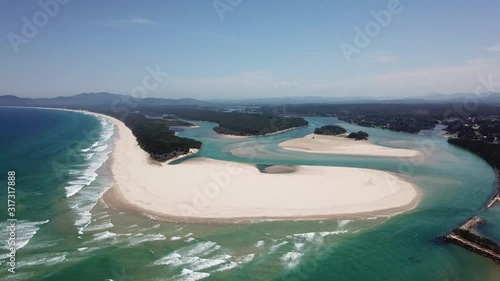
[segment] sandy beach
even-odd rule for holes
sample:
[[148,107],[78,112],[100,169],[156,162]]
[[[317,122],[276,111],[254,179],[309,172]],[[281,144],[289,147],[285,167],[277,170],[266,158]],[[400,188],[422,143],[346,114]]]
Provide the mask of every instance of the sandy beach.
[[116,183],[112,191],[113,200],[119,200],[135,210],[168,219],[203,220],[235,220],[262,218],[313,218],[350,216],[362,213],[397,212],[413,208],[418,200],[418,191],[412,184],[393,174],[381,171],[367,169],[334,167],[296,166],[288,172],[282,173],[262,173],[253,165],[202,158],[191,159],[177,165],[152,165],[146,152],[140,149],[131,131],[120,121],[108,116],[101,115],[116,124],[116,131],[118,135],[112,155],[112,170]]
[[312,153],[322,153],[329,154],[369,156],[386,157],[415,157],[420,154],[417,150],[393,148],[381,146],[373,144],[368,141],[356,141],[356,140],[343,137],[325,135],[311,134],[304,137],[290,140],[280,143],[279,146],[284,149],[289,150]]

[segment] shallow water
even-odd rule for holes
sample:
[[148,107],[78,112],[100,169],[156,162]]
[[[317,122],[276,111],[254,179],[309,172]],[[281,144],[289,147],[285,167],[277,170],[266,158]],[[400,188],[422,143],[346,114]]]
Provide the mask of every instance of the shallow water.
[[[333,118],[308,118],[311,126],[271,136],[242,139],[225,139],[211,130],[215,123],[192,121],[201,127],[179,131],[177,135],[201,139],[204,144],[198,156],[242,162],[270,165],[324,165],[372,168],[395,172],[418,185],[423,193],[423,200],[415,210],[395,216],[370,217],[356,220],[308,221],[269,221],[246,224],[188,224],[157,221],[146,216],[110,209],[99,197],[113,184],[108,164],[103,164],[112,148],[111,125],[95,117],[78,113],[48,110],[1,108],[0,113],[0,128],[1,174],[6,176],[6,170],[14,169],[18,175],[17,190],[18,245],[25,244],[17,253],[17,274],[7,273],[7,263],[0,261],[0,280],[310,280],[498,280],[500,267],[492,262],[453,245],[445,244],[438,239],[472,215],[481,214],[488,222],[478,230],[493,239],[500,240],[498,228],[500,210],[498,206],[484,213],[483,205],[494,190],[495,178],[493,171],[482,159],[466,151],[448,145],[444,139],[431,133],[419,136],[345,124]],[[425,157],[413,162],[395,159],[324,155],[280,150],[278,144],[282,141],[311,133],[315,126],[339,123],[349,131],[365,130],[370,134],[370,141],[387,146],[420,149]],[[231,155],[231,148],[244,147],[251,153],[244,157]],[[6,191],[0,194],[0,202],[6,202]],[[2,225],[2,236],[7,238],[6,227]],[[0,246],[5,249],[5,239],[1,239]],[[1,214],[6,218],[5,207]],[[7,139],[3,132],[9,132]]]

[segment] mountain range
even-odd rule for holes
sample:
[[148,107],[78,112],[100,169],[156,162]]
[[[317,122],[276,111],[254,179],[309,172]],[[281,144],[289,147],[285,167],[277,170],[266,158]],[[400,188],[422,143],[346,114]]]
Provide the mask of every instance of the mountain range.
[[54,107],[103,106],[131,102],[136,103],[142,106],[156,105],[173,106],[213,106],[236,105],[267,105],[290,104],[351,103],[442,103],[475,102],[493,104],[500,104],[500,93],[494,93],[478,95],[464,93],[460,93],[449,95],[434,93],[412,98],[386,99],[378,99],[366,97],[354,97],[350,98],[338,97],[319,97],[315,96],[263,98],[232,100],[225,99],[201,100],[190,98],[173,99],[161,98],[135,98],[126,95],[102,92],[98,93],[83,93],[71,96],[63,96],[51,98],[23,98],[12,95],[4,95],[0,96],[0,106],[23,106]]
[[114,105],[112,104],[132,102],[141,105],[156,105],[177,106],[182,105],[189,106],[196,105],[200,106],[205,105],[208,103],[198,100],[189,98],[175,99],[153,98],[135,98],[126,95],[101,92],[99,93],[83,93],[72,96],[63,96],[51,98],[22,98],[12,95],[6,95],[0,96],[0,106],[29,106],[48,107],[52,106],[57,107],[91,106]]

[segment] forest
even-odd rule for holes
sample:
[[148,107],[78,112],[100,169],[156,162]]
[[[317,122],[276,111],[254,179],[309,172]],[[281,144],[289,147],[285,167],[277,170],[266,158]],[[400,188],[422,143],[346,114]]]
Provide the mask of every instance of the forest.
[[449,143],[455,145],[459,146],[475,153],[497,168],[498,170],[500,167],[500,144],[496,143],[488,143],[484,141],[467,139],[452,138],[448,140]]
[[[316,104],[294,105],[286,105],[286,112],[289,114],[296,114],[308,116],[337,117],[339,120],[365,127],[375,127],[395,131],[399,131],[411,133],[417,133],[425,129],[432,129],[442,117],[445,109],[442,105],[438,105],[396,104]],[[271,110],[269,107],[265,110]]]
[[354,132],[349,134],[347,137],[352,139],[359,140],[367,140],[369,136],[368,133],[367,133],[363,131],[357,131],[359,132]]
[[113,112],[98,109],[94,108],[93,111],[105,114],[116,118],[122,121],[132,132],[137,139],[140,147],[149,154],[152,159],[162,162],[164,162],[177,156],[188,153],[190,148],[201,148],[202,142],[188,138],[183,138],[175,136],[175,132],[170,129],[169,126],[188,125],[192,125],[192,124],[180,121],[176,123],[176,120],[154,119],[146,118],[144,114],[136,113],[132,113],[124,115],[117,114]]
[[[350,104],[317,104],[287,105],[279,108],[278,110],[290,115],[330,117],[336,117],[340,120],[361,126],[368,127],[373,127],[416,134],[423,130],[433,129],[436,124],[449,118],[465,118],[490,115],[498,115],[500,111],[499,105],[482,104],[478,105],[474,110],[467,110],[463,104],[439,104],[391,103],[352,103]],[[261,109],[265,112],[274,112],[278,111],[277,107],[265,107]]]
[[449,143],[462,147],[475,153],[497,168],[498,170],[500,167],[500,120],[499,116],[487,115],[478,115],[480,116],[465,118],[458,118],[444,122],[449,126],[445,129],[449,134],[453,134],[453,137],[448,140]]
[[303,127],[308,125],[308,122],[301,117],[285,117],[274,114],[249,113],[220,111],[203,109],[190,108],[168,107],[156,108],[149,107],[141,110],[150,114],[172,114],[183,119],[205,121],[219,123],[213,130],[221,134],[244,136],[254,136],[263,135],[297,127]]
[[339,135],[344,134],[347,132],[343,127],[335,125],[326,125],[319,128],[317,128],[314,130],[314,134],[327,135]]

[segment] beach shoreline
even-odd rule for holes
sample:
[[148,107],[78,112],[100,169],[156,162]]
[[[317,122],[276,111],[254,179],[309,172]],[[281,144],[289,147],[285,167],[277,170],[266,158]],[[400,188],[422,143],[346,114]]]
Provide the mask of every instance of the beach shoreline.
[[59,110],[65,110],[94,115],[99,118],[104,118],[114,124],[113,150],[108,160],[115,183],[103,196],[103,200],[113,208],[149,216],[159,220],[201,223],[231,223],[276,220],[315,220],[361,218],[382,215],[393,215],[414,209],[421,199],[421,191],[413,184],[394,173],[370,169],[321,166],[294,166],[293,172],[281,173],[261,173],[255,165],[204,158],[196,158],[187,160],[178,165],[170,165],[163,163],[153,163],[147,153],[140,148],[135,137],[129,128],[122,122],[110,116],[90,111],[55,108]]

